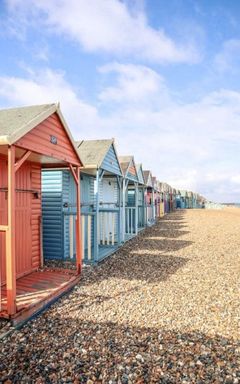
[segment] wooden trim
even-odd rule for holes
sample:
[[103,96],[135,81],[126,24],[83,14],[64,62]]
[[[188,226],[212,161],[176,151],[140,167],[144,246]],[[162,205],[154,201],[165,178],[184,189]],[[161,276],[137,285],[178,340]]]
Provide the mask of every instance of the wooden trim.
[[0,232],[7,232],[9,229],[9,227],[5,225],[0,225]]
[[78,176],[77,176],[75,171],[72,165],[73,164],[69,164],[69,167],[73,177],[76,184],[77,186],[79,183],[79,181]]
[[40,247],[40,266],[43,267],[44,263],[43,246],[43,231],[42,218],[40,215],[39,220],[39,231]]
[[138,183],[135,183],[135,233],[137,236],[138,232]]
[[88,259],[90,262],[91,258],[91,222],[92,216],[89,215],[87,219],[87,238],[88,254]]
[[15,248],[15,172],[14,168],[15,162],[15,146],[9,146],[8,149],[8,223],[9,229],[6,233],[6,278],[7,300],[7,311],[9,315],[14,315],[16,312],[16,271]]
[[32,153],[33,152],[29,150],[27,151],[26,151],[24,155],[15,163],[14,168],[14,169],[16,173],[23,164],[29,157]]
[[99,182],[101,182],[104,175],[105,174],[105,170],[101,170],[101,174],[99,174]]
[[[82,251],[81,222],[81,212],[80,203],[81,205],[80,196],[80,167],[76,167],[76,175],[74,171],[74,173],[76,177],[76,186],[77,192],[76,190],[77,200],[77,209],[76,228],[76,262],[77,274],[81,274],[82,264],[83,253]],[[73,169],[72,165],[70,165],[70,169],[74,170]]]
[[96,210],[96,214],[94,220],[94,237],[93,241],[94,245],[94,251],[93,249],[94,255],[94,261],[96,262],[98,261],[99,251],[99,241],[98,243],[99,235],[100,223],[99,204],[99,169],[97,169],[96,176],[96,189],[95,198]]
[[118,183],[118,202],[119,206],[118,219],[118,245],[120,246],[122,242],[121,236],[122,230],[121,226],[122,210],[122,178],[117,177]]

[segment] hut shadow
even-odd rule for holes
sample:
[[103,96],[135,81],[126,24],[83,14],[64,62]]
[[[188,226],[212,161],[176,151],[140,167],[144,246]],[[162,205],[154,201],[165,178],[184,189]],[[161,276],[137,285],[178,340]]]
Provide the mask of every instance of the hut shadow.
[[172,228],[166,229],[168,228],[166,228],[163,229],[162,227],[161,232],[158,237],[156,236],[147,237],[147,239],[151,240],[155,240],[163,238],[167,238],[171,239],[172,238],[176,238],[180,237],[189,233],[189,231],[179,230],[178,229],[174,230]]
[[[83,273],[82,285],[97,284],[104,280],[115,278],[123,280],[139,281],[150,284],[167,280],[172,275],[176,273],[179,269],[183,268],[188,261],[188,258],[179,256],[175,253],[193,244],[191,241],[176,239],[187,232],[176,229],[169,231],[167,229],[164,232],[160,224],[161,220],[153,227],[148,228],[137,236],[130,240],[126,243],[110,257],[101,262],[97,267],[89,270],[85,279]],[[172,217],[183,217],[178,213],[177,215],[171,214]],[[175,228],[182,224],[180,220],[174,227]]]
[[168,222],[173,221],[183,221],[181,220],[185,219],[186,211],[184,210],[182,211],[177,211],[170,213],[169,213],[165,216],[160,220]]
[[143,254],[143,253],[151,255],[152,254],[157,254],[155,255],[161,254],[164,252],[173,252],[178,251],[193,244],[193,242],[192,241],[182,240],[177,240],[170,238],[171,239],[166,238],[162,238],[162,234],[158,237],[156,236],[146,237],[140,242],[136,242],[132,241],[131,243],[127,244],[126,248],[132,245],[133,248],[137,248],[133,250],[134,251],[129,250],[129,253],[139,253],[139,255]]
[[[11,365],[6,358],[1,360],[1,377],[3,381],[24,382],[26,377],[33,382],[61,382],[63,372],[67,373],[68,382],[88,383],[88,381],[102,383],[113,381],[117,383],[128,383],[130,379],[134,383],[171,383],[194,382],[208,383],[229,382],[229,376],[238,378],[239,372],[236,360],[238,343],[232,339],[217,335],[211,336],[197,330],[186,332],[178,330],[163,328],[134,326],[111,321],[90,321],[81,316],[76,316],[75,311],[66,312],[63,305],[62,311],[51,310],[44,313],[35,322],[24,327],[21,332],[24,336],[24,343],[19,336],[15,338],[15,345],[13,349],[10,343],[5,346],[11,359]],[[57,349],[57,359],[45,369],[43,363],[46,359],[46,353],[55,355]],[[39,331],[32,337],[32,327],[36,328],[39,327]],[[40,361],[37,366],[41,368],[36,372],[36,361]],[[29,351],[34,358],[29,359]],[[21,351],[21,358],[19,363],[19,351]]]
[[101,281],[114,278],[122,280],[132,280],[151,284],[167,280],[172,274],[176,273],[179,269],[184,267],[188,260],[187,258],[180,257],[172,255],[161,254],[149,254],[149,252],[143,249],[141,254],[137,251],[133,251],[126,256],[122,255],[116,254],[111,258],[107,259],[96,268],[89,270],[85,280],[84,275],[80,285],[100,284]]

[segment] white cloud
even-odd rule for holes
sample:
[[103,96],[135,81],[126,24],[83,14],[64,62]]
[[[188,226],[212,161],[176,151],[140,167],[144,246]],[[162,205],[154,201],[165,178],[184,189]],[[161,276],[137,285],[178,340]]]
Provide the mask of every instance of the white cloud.
[[26,26],[28,24],[33,25],[41,23],[52,32],[65,36],[79,43],[87,52],[105,52],[116,55],[119,57],[128,56],[141,58],[151,62],[155,62],[159,63],[170,62],[174,63],[181,62],[193,63],[197,62],[202,58],[198,50],[196,44],[192,42],[189,36],[184,37],[185,42],[177,42],[168,36],[163,29],[155,29],[150,26],[142,6],[132,12],[127,2],[116,0],[99,1],[99,0],[28,0],[8,0],[7,2],[9,11],[11,16],[15,20],[17,29],[20,20],[21,27]]
[[239,184],[240,186],[240,174],[237,174],[233,176],[232,175],[231,179],[230,179],[232,183]]
[[[67,121],[76,139],[103,138],[115,137],[119,154],[134,154],[137,162],[142,162],[145,169],[150,169],[161,181],[165,181],[178,188],[185,188],[198,191],[213,200],[224,201],[240,201],[239,172],[240,154],[239,150],[240,144],[240,93],[223,89],[209,94],[197,102],[193,103],[180,103],[175,100],[168,91],[167,86],[160,75],[145,67],[114,63],[102,68],[103,76],[110,76],[109,84],[105,77],[105,87],[100,94],[101,103],[98,107],[87,103],[78,96],[78,91],[66,81],[64,73],[45,69],[39,72],[29,69],[25,78],[17,77],[0,77],[0,102],[2,107],[59,101]],[[168,94],[169,102],[162,103],[162,88]],[[138,83],[143,84],[144,92],[138,87]],[[112,84],[112,69],[116,77]]]
[[217,71],[222,72],[226,72],[226,71],[234,73],[238,73],[239,69],[240,59],[240,40],[238,39],[232,39],[225,41],[220,52],[215,56],[214,63],[214,67]]
[[84,129],[98,125],[98,111],[92,106],[83,101],[78,97],[76,92],[64,78],[64,72],[55,72],[47,68],[38,72],[31,70],[31,68],[27,68],[28,75],[27,78],[13,77],[0,77],[0,100],[2,107],[11,106],[51,103],[60,101],[62,109],[68,121],[72,124],[71,129],[76,133],[84,123]]
[[115,62],[103,66],[98,69],[100,73],[109,75],[113,72],[116,76],[116,85],[112,86],[108,86],[99,94],[99,99],[106,102],[112,101],[122,103],[136,103],[152,101],[154,97],[159,96],[160,90],[167,98],[168,92],[164,80],[160,75],[148,67],[140,65],[122,64]]

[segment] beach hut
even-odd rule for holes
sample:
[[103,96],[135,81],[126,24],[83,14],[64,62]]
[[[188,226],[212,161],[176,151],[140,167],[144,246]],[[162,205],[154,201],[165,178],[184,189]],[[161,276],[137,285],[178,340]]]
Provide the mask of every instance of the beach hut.
[[[123,176],[114,141],[114,138],[109,140],[90,140],[77,143],[78,152],[84,164],[82,171],[83,176],[82,185],[82,202],[83,204],[82,213],[86,220],[85,225],[81,225],[85,229],[85,246],[84,259],[86,263],[95,263],[112,254],[121,244],[121,220],[122,178]],[[95,223],[93,233],[91,237],[91,227],[88,216],[92,213],[93,208],[95,212]],[[90,252],[90,238],[92,238],[92,248],[93,252]]]
[[165,213],[169,213],[170,211],[170,188],[168,184],[167,183],[163,183],[163,189],[164,193],[163,191],[164,197],[164,211]]
[[138,177],[138,230],[141,230],[145,228],[146,224],[146,214],[145,197],[146,187],[144,181],[144,176],[143,171],[142,164],[136,164],[137,173]]
[[201,195],[197,193],[196,196],[197,194],[196,199],[196,204],[197,208],[200,208],[201,209],[204,204],[204,200],[205,200]]
[[154,192],[154,198],[155,214],[155,218],[159,218],[160,216],[160,194],[159,192],[157,178],[153,176],[152,179],[153,186]]
[[154,190],[152,176],[151,171],[147,170],[143,170],[144,180],[145,184],[147,188],[145,199],[146,205],[146,221],[148,226],[150,226],[154,224],[155,222],[155,213],[154,194]]
[[175,211],[176,209],[176,196],[177,192],[175,188],[172,188],[172,210]]
[[174,199],[173,192],[173,188],[169,186],[169,212],[173,212],[174,208]]
[[[114,252],[121,243],[120,232],[120,213],[121,183],[122,173],[113,138],[109,140],[85,140],[76,143],[78,153],[83,163],[81,170],[80,191],[81,189],[81,212],[82,244],[83,260],[85,264],[95,264],[102,260]],[[76,193],[74,187],[74,180],[70,172],[65,170],[52,170],[43,172],[43,190],[44,206],[43,213],[44,219],[47,223],[51,218],[53,207],[59,214],[51,228],[48,232],[44,232],[43,240],[46,258],[51,259],[74,260],[76,256],[76,252],[74,231],[76,214]],[[58,239],[61,249],[57,254],[52,252],[50,244],[54,239]],[[58,201],[58,206],[52,206],[52,195],[56,194],[56,189],[59,185],[58,193],[61,197]]]
[[[0,316],[12,319],[14,323],[20,322],[37,312],[68,290],[79,281],[82,261],[82,251],[80,230],[80,195],[79,190],[81,162],[69,130],[61,112],[58,104],[49,104],[0,110],[0,247],[1,297]],[[77,242],[75,270],[47,268],[39,270],[43,265],[42,232],[42,219],[41,170],[50,167],[58,167],[70,169],[74,179],[77,196],[76,216],[77,220],[76,230]],[[54,243],[52,247],[57,249],[58,244]]]
[[193,208],[196,209],[197,207],[197,193],[193,193]]
[[159,191],[160,195],[160,217],[163,217],[165,215],[164,208],[164,195],[163,184],[162,182],[158,182],[158,186],[160,193]]
[[181,209],[188,209],[189,207],[189,203],[188,192],[185,190],[180,190],[181,198]]
[[188,191],[188,208],[191,209],[193,208],[193,192],[192,191]]
[[181,191],[180,190],[176,190],[176,209],[181,209],[182,207],[181,195]]
[[134,236],[136,236],[138,232],[138,194],[139,182],[137,170],[135,162],[133,156],[119,156],[119,159],[123,175],[122,186],[122,216],[122,232],[121,237],[123,242],[128,240]]

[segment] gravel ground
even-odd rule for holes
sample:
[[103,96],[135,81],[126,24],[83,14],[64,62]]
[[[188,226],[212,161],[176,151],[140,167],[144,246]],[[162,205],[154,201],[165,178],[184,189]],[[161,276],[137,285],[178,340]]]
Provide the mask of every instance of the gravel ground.
[[84,269],[82,280],[69,295],[63,298],[42,315],[0,342],[0,382],[9,383],[107,383],[112,384],[183,383],[240,383],[240,345],[239,340],[240,318],[239,304],[240,248],[240,209],[227,208],[220,211],[195,210],[179,211],[169,215],[128,243],[98,267]]

